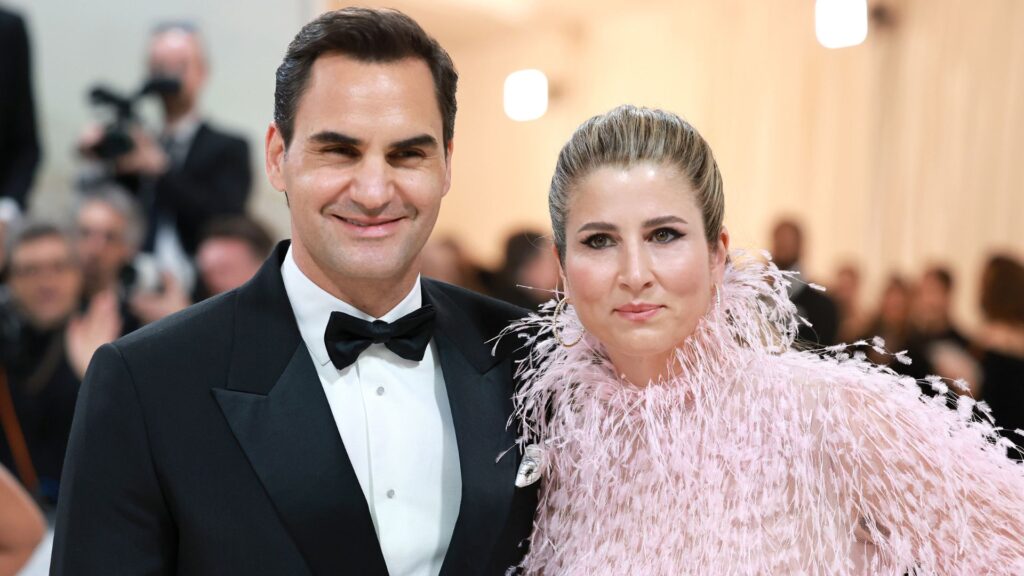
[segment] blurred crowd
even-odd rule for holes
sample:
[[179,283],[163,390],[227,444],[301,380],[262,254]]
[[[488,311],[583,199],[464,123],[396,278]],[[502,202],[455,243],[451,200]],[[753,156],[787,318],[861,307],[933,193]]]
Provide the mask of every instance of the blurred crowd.
[[[272,250],[275,239],[246,209],[253,179],[249,143],[214,124],[200,111],[199,100],[208,72],[201,34],[187,21],[157,25],[144,48],[148,74],[138,92],[126,97],[99,86],[92,91],[92,101],[111,114],[107,122],[82,127],[76,151],[81,170],[68,186],[72,210],[59,221],[41,220],[27,208],[40,155],[30,68],[30,43],[23,19],[0,8],[0,281],[0,502],[18,500],[18,483],[45,508],[54,506],[76,398],[92,353],[101,345],[202,300],[237,287],[249,279]],[[985,324],[970,335],[959,326],[952,312],[952,297],[960,282],[945,265],[936,264],[918,276],[894,275],[872,305],[861,292],[863,262],[842,265],[823,293],[807,282],[794,282],[786,289],[809,324],[801,328],[800,339],[810,348],[882,337],[889,352],[906,350],[913,361],[907,366],[869,344],[861,346],[872,359],[918,379],[930,374],[966,381],[970,393],[989,402],[999,425],[1011,430],[1024,427],[1024,265],[1012,255],[996,255],[979,274],[981,295],[978,306]],[[502,264],[495,269],[478,266],[454,238],[434,238],[423,252],[423,274],[532,309],[553,298],[561,277],[548,234],[522,229],[508,235]],[[780,221],[771,238],[771,250],[779,267],[800,272],[804,240],[799,222]],[[133,109],[140,97],[159,101],[160,121],[145,123]],[[11,518],[0,514],[0,541]],[[7,573],[0,555],[0,574]],[[39,523],[26,515],[29,526]]]
[[[862,293],[863,268],[871,263],[845,263],[838,268],[831,280],[817,282],[828,290],[815,289],[815,279],[801,276],[788,287],[791,299],[808,323],[800,327],[799,344],[812,350],[845,343],[847,353],[863,353],[872,361],[919,380],[923,390],[932,395],[939,393],[968,394],[983,403],[978,411],[981,418],[988,410],[1009,439],[1021,446],[1023,438],[1014,431],[1024,429],[1024,262],[1011,254],[991,254],[977,276],[968,280],[978,287],[977,309],[982,322],[970,333],[961,326],[953,312],[954,294],[960,283],[947,263],[931,263],[920,274],[895,273],[888,277],[881,291],[873,301]],[[798,222],[784,219],[773,228],[771,252],[779,268],[801,272],[803,233]]]

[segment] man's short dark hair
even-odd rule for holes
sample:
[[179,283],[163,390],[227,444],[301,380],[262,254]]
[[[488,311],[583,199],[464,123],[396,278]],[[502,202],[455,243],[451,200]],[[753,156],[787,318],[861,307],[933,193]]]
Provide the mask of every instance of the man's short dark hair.
[[73,253],[73,243],[67,231],[57,224],[47,221],[28,220],[20,223],[13,228],[6,241],[7,261],[10,262],[15,252],[22,246],[45,238],[56,238],[64,242]]
[[222,238],[240,240],[248,246],[257,260],[263,260],[269,255],[274,246],[274,241],[267,229],[257,221],[247,216],[227,216],[211,221],[204,229],[201,244],[208,240]]
[[954,283],[953,274],[946,266],[936,265],[926,270],[925,275],[934,278],[944,289],[948,293],[952,291]]
[[419,58],[427,64],[433,77],[436,95],[443,121],[443,138],[446,149],[453,136],[456,111],[456,91],[458,76],[449,54],[411,18],[395,10],[350,7],[325,13],[303,27],[289,45],[285,56],[276,73],[274,120],[287,148],[291,141],[298,104],[307,86],[311,69],[316,59],[324,54],[342,54],[361,62],[374,63],[389,63],[408,58]]

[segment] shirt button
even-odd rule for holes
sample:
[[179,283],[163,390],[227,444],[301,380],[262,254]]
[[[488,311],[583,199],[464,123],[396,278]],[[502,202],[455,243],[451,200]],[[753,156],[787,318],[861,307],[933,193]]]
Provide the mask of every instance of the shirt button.
[[385,394],[385,390],[383,386],[376,388],[376,392],[378,396],[382,396]]
[[393,499],[395,496],[395,490],[392,489],[387,491],[386,495],[388,499]]

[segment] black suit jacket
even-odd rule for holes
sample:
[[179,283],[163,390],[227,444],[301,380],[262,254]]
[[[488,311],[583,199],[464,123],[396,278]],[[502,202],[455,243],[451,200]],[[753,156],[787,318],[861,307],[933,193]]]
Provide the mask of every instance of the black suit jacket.
[[[367,506],[309,354],[301,338],[279,272],[288,243],[284,241],[250,283],[142,329],[100,349],[91,363],[77,407],[59,501],[51,575],[75,575],[385,575],[386,568]],[[422,296],[438,310],[435,335],[456,431],[463,485],[460,511],[442,571],[446,575],[500,574],[521,558],[536,504],[536,490],[515,488],[516,452],[497,458],[515,442],[515,431],[506,427],[511,408],[513,357],[511,348],[492,355],[487,341],[523,312],[518,308],[454,287],[424,278]]]
[[0,158],[0,197],[8,197],[16,201],[24,210],[35,171],[40,159],[40,150],[36,129],[34,103],[32,92],[29,45],[27,33],[23,20],[16,14],[0,9]]
[[798,339],[808,346],[815,347],[837,344],[839,323],[838,308],[832,299],[826,294],[809,286],[804,286],[792,299],[798,310],[799,314],[811,322],[812,327],[801,323],[798,329]]
[[140,195],[149,212],[149,234],[146,248],[151,248],[158,217],[162,214],[173,217],[182,246],[189,255],[194,254],[206,225],[216,217],[243,214],[250,191],[252,177],[248,145],[244,139],[215,129],[205,122],[198,127],[182,164],[172,167],[154,182],[151,190],[146,190],[142,180],[133,174],[119,179],[125,187]]

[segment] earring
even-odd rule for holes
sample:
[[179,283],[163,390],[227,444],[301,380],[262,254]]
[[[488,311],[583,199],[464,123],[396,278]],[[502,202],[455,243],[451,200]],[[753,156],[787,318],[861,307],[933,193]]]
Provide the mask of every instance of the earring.
[[721,288],[719,284],[714,284],[715,290],[716,305],[719,310],[722,306],[721,295]]
[[558,343],[567,348],[575,346],[583,339],[584,335],[582,329],[577,340],[570,343],[565,341],[562,339],[558,321],[564,310],[567,300],[564,296],[556,305],[552,318],[552,332],[554,337]]

